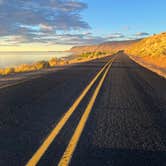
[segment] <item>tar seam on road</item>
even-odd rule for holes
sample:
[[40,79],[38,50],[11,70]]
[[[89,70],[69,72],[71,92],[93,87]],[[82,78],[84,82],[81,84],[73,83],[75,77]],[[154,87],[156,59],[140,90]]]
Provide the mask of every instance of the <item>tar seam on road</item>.
[[86,87],[81,94],[75,101],[73,104],[60,120],[48,136],[44,141],[33,155],[31,159],[27,162],[26,166],[36,166],[39,161],[46,151],[51,144],[54,140],[63,127],[71,116],[78,106],[88,92],[97,80],[99,77],[103,72],[108,65],[112,63],[112,59],[104,65],[99,71],[97,74],[92,80]]
[[111,68],[112,63],[110,63],[103,75],[101,79],[92,96],[92,97],[89,102],[85,110],[83,115],[82,116],[80,121],[77,126],[75,131],[66,149],[58,165],[59,166],[68,166],[70,162],[74,152],[79,140],[85,126],[89,116],[94,104],[97,97],[101,88],[108,73],[110,68]]
[[9,85],[4,85],[0,87],[0,90],[6,88],[16,86],[18,85],[26,82],[34,79],[40,78],[42,76],[36,76],[36,77],[29,79],[22,80],[15,83],[13,83]]

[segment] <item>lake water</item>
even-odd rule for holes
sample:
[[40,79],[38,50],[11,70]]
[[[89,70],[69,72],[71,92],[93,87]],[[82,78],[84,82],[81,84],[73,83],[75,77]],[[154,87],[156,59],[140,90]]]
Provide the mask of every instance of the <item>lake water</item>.
[[73,53],[65,52],[58,52],[54,51],[56,52],[0,52],[0,68],[16,66],[16,65],[25,64],[29,64],[33,63],[37,61],[44,60],[48,60],[54,57],[60,58],[62,57],[66,57],[72,54]]

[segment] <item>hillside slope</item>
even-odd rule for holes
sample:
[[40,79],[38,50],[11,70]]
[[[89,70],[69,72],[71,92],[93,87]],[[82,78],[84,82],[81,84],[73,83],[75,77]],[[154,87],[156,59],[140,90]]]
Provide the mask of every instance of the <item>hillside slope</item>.
[[117,41],[107,42],[100,44],[96,45],[80,46],[76,46],[70,49],[72,50],[69,51],[76,53],[76,54],[80,54],[84,52],[97,52],[99,51],[104,52],[102,51],[109,52],[113,52],[126,49],[133,44],[138,42],[140,40],[129,40],[125,41]]
[[140,41],[130,46],[126,51],[126,53],[130,55],[130,57],[142,65],[156,72],[161,75],[166,77],[166,33],[163,33],[156,35],[143,39]]

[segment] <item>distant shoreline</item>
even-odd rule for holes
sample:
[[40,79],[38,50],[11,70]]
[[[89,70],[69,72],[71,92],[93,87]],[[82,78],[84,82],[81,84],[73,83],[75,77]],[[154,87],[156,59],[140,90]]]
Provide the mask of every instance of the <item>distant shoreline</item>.
[[68,64],[71,64],[80,63],[92,60],[99,58],[101,58],[111,54],[112,53],[100,52],[88,52],[79,55],[75,55],[73,54],[59,58],[53,57],[48,60],[39,60],[35,62],[31,63],[24,63],[10,67],[0,68],[0,75],[3,76],[4,76],[15,73],[21,73],[32,72],[39,71],[39,70],[52,68],[58,66],[58,65],[61,66]]
[[54,51],[44,51],[46,52],[41,51],[37,52],[31,51],[7,51],[0,51],[0,68],[13,67],[23,64],[30,64],[34,63],[38,61],[45,60],[47,61],[54,57],[57,58],[64,58],[69,57],[73,54],[70,52],[58,51],[52,52]]

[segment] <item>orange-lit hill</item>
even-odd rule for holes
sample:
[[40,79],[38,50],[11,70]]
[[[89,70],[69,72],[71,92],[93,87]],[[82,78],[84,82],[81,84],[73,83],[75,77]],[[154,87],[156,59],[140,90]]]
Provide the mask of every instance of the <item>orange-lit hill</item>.
[[148,68],[164,76],[166,76],[166,33],[162,33],[160,34],[154,35],[150,37],[145,38],[138,42],[130,46],[126,51],[126,53],[132,55],[130,56],[136,60],[136,61],[145,66],[148,66]]
[[133,44],[138,42],[140,40],[128,40],[126,41],[116,41],[106,42],[101,44],[95,45],[80,46],[76,46],[70,49],[70,51],[76,53],[76,54],[80,54],[84,52],[96,52],[100,51],[104,52],[102,51],[109,52],[113,52],[126,49]]

